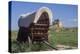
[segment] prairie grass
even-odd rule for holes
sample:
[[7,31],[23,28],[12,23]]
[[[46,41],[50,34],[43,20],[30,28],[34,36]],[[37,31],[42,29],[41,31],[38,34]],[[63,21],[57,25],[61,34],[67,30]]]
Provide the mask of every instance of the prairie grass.
[[[56,47],[56,45],[60,44],[65,45],[74,46],[75,47],[79,47],[77,46],[78,44],[78,32],[76,28],[72,29],[72,28],[68,29],[65,29],[60,32],[56,32],[51,29],[49,31],[49,35],[48,40],[49,38],[49,44],[50,42],[51,46]],[[26,43],[20,43],[22,44],[17,43],[16,39],[17,37],[17,33],[19,32],[15,31],[12,31],[11,34],[11,46],[12,44],[11,49],[13,53],[21,52],[25,52],[36,51],[46,51],[47,49],[50,50],[50,47],[43,43],[39,44],[35,43],[37,44],[32,44],[31,49],[26,41]]]

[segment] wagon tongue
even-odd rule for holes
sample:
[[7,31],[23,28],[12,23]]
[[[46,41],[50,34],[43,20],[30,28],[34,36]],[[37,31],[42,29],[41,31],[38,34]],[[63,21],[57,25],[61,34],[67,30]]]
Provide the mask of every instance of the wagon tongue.
[[58,49],[52,46],[46,41],[44,39],[43,43],[44,43],[53,49],[58,50]]

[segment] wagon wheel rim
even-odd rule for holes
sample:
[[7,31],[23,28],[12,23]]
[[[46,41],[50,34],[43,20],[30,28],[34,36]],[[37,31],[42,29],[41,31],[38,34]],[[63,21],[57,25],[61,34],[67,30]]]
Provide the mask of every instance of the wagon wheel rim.
[[30,37],[28,35],[28,42],[29,48],[31,51],[32,46],[32,42]]

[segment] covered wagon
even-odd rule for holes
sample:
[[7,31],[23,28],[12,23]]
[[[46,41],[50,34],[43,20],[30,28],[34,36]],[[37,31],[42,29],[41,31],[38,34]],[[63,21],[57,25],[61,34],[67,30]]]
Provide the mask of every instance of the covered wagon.
[[52,25],[52,19],[53,15],[52,17],[52,12],[49,8],[45,7],[42,7],[36,11],[29,13],[21,15],[18,21],[19,30],[18,34],[17,41],[22,42],[28,41],[29,40],[28,37],[30,37],[30,39],[32,42],[37,41],[44,41],[42,40],[48,41],[48,34],[49,26]]

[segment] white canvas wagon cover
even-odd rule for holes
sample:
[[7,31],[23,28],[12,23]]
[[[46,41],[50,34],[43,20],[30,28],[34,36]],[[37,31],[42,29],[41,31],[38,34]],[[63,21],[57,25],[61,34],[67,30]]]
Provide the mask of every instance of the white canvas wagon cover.
[[32,23],[37,23],[37,21],[38,21],[40,17],[43,12],[47,12],[49,17],[47,18],[49,18],[49,22],[50,24],[48,25],[52,25],[52,16],[53,18],[52,12],[49,8],[45,7],[41,7],[41,8],[34,12],[21,15],[18,21],[18,26],[21,27],[27,27]]

